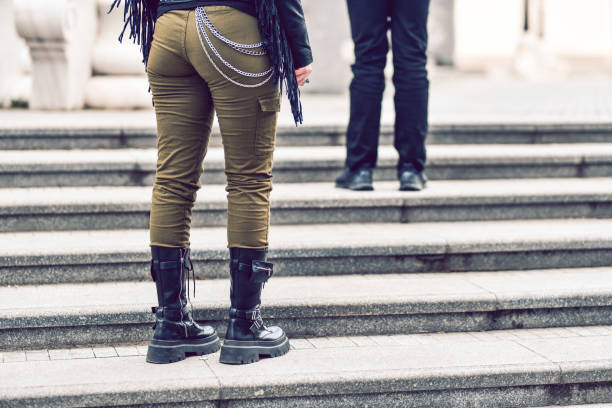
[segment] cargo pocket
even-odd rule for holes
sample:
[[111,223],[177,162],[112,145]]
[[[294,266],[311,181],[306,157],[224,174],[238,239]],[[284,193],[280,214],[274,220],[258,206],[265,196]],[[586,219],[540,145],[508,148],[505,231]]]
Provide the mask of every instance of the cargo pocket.
[[276,130],[278,112],[280,111],[280,96],[277,94],[270,96],[263,96],[258,98],[257,127],[255,137],[255,153],[259,156],[269,156],[274,150]]

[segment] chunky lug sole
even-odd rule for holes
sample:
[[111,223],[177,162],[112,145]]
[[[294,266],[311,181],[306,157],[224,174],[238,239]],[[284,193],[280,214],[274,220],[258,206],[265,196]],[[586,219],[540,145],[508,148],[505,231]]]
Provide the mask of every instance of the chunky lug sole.
[[225,340],[221,349],[219,362],[227,364],[246,364],[259,361],[261,357],[277,357],[286,354],[289,350],[290,346],[289,339],[285,336],[275,341],[249,341]]
[[200,339],[166,340],[161,340],[153,339],[148,346],[146,361],[150,363],[163,364],[175,362],[183,360],[189,355],[196,355],[198,356],[213,353],[219,350],[220,346],[219,337],[215,334],[208,337]]

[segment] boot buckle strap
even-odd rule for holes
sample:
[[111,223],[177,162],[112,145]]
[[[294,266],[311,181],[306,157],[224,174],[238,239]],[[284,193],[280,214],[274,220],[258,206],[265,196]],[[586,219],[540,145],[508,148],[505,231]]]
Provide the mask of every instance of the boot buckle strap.
[[257,320],[256,319],[250,327],[250,330],[253,331],[254,331],[254,327],[258,330],[262,328],[264,325],[262,318]]
[[150,270],[153,281],[156,282],[157,280],[157,271],[161,272],[164,270],[172,269],[176,269],[179,267],[180,263],[176,261],[161,261],[157,259],[151,259],[151,266]]
[[251,267],[251,274],[250,281],[254,283],[266,283],[273,274],[273,264],[268,262],[253,260]]
[[250,320],[253,322],[249,329],[253,332],[260,329],[265,326],[262,318],[261,313],[259,308],[257,308],[252,311]]

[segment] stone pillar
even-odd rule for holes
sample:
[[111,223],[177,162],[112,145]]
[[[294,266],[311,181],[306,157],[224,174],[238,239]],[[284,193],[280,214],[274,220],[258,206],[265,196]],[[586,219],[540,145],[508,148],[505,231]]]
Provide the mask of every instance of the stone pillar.
[[129,38],[129,28],[124,37],[123,43],[119,43],[118,38],[123,26],[123,4],[110,14],[106,14],[113,0],[97,0],[99,27],[93,53],[93,76],[88,82],[86,88],[86,106],[96,108],[126,109],[141,108],[151,108],[152,104],[151,96],[148,92],[148,84],[139,46],[132,43]]
[[17,34],[14,21],[13,4],[13,0],[0,0],[0,36],[3,43],[2,50],[2,58],[0,58],[0,106],[9,107],[12,100],[29,100],[30,96],[31,80],[29,74],[31,65],[27,47],[23,41]]
[[524,33],[517,47],[513,63],[513,68],[515,73],[527,79],[534,80],[542,80],[550,78],[553,75],[563,75],[566,69],[546,47],[546,31],[544,25],[544,16],[546,4],[545,0],[525,0],[524,5],[525,16],[524,27]]
[[84,97],[84,86],[91,73],[91,51],[96,29],[95,3],[91,0],[15,0],[14,4],[17,29],[28,45],[32,59],[33,71],[33,86],[30,107],[34,109],[78,109],[83,107]]
[[346,93],[352,76],[350,66],[354,60],[349,20],[345,0],[331,0],[326,2],[314,1],[302,1],[315,61],[310,84],[302,88],[304,93]]
[[428,24],[429,43],[428,46],[430,56],[437,65],[446,66],[454,66],[455,38],[455,25],[454,21],[455,11],[455,0],[431,0],[430,9],[430,14]]

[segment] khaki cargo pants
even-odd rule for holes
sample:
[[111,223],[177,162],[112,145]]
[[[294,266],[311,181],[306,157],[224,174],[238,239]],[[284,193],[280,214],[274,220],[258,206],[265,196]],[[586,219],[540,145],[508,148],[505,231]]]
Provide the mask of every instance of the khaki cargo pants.
[[[150,245],[173,247],[188,247],[190,243],[191,212],[198,190],[215,110],[222,135],[227,182],[228,214],[227,234],[229,247],[263,249],[268,246],[268,238],[272,163],[277,119],[280,103],[278,86],[270,81],[259,87],[246,88],[234,84],[221,75],[206,55],[196,29],[195,10],[179,10],[165,13],[157,20],[147,71],[156,113],[158,157],[150,220]],[[251,44],[261,41],[256,18],[232,8],[224,6],[210,6],[205,9],[212,23],[226,37],[241,44]],[[234,50],[207,31],[212,42],[224,59],[241,70],[254,73],[266,71],[270,64],[266,55],[260,56],[245,55]],[[255,84],[261,82],[262,78],[248,78],[229,69],[207,48],[215,64],[230,78],[243,84]]]

